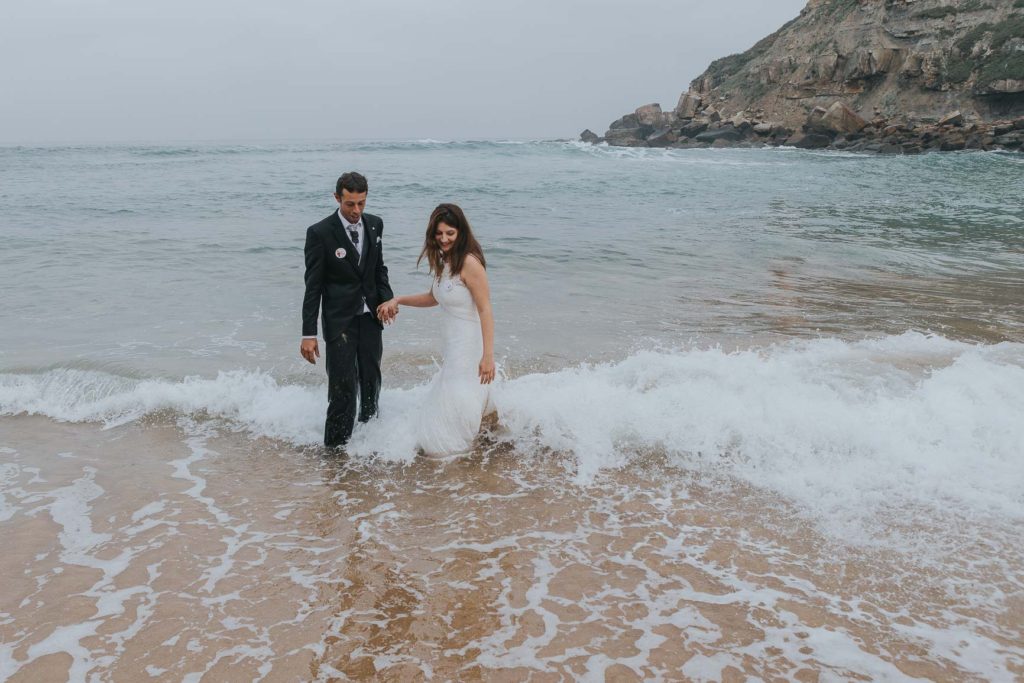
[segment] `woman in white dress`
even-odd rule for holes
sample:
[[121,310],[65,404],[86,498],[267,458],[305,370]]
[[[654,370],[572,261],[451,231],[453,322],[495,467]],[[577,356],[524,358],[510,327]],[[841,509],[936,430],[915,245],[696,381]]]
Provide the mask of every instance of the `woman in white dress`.
[[446,456],[469,451],[479,431],[482,418],[490,406],[489,387],[495,376],[493,345],[494,327],[483,253],[461,208],[454,204],[442,203],[432,213],[428,222],[424,245],[417,264],[426,257],[432,279],[430,291],[421,294],[397,296],[379,307],[377,313],[381,320],[392,321],[400,306],[425,307],[440,305],[442,310],[443,366],[430,385],[427,399],[418,417],[417,430],[418,447],[427,455]]

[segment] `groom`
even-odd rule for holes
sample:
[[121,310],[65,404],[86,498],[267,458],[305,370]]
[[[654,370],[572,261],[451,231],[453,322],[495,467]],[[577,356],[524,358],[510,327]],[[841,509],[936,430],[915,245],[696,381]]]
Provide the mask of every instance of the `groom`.
[[359,396],[359,422],[366,422],[376,414],[381,381],[382,322],[374,316],[378,305],[393,298],[382,253],[383,220],[364,211],[368,189],[367,179],[357,172],[347,172],[338,179],[334,196],[340,206],[338,210],[307,229],[305,247],[305,293],[302,309],[302,338],[300,353],[311,364],[320,356],[317,338],[317,315],[321,308],[328,380],[328,402],[324,441],[327,447],[344,446],[352,435]]

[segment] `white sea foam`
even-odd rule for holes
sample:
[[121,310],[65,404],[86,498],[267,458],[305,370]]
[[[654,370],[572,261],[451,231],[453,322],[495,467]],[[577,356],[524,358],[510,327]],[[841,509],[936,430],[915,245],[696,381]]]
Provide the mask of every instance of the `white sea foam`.
[[[12,463],[0,463],[0,523],[10,519],[19,511],[20,507],[9,502],[6,497],[9,489],[13,488],[18,479],[21,469],[16,465]],[[14,451],[10,449],[0,449],[0,455],[13,455]]]
[[[521,453],[574,452],[582,480],[648,450],[666,453],[689,469],[729,476],[783,495],[824,522],[841,520],[846,534],[886,506],[939,506],[1010,520],[1024,517],[1024,344],[975,345],[914,333],[856,342],[827,339],[793,342],[731,354],[715,349],[636,353],[621,362],[528,375],[504,381],[493,391],[502,424],[497,437],[515,444]],[[212,379],[133,380],[91,371],[58,369],[39,374],[0,374],[0,414],[43,414],[59,420],[100,421],[112,426],[160,411],[217,417],[253,434],[304,444],[319,443],[325,406],[324,388],[281,385],[265,372],[225,372]],[[382,392],[380,419],[358,427],[348,451],[353,454],[406,462],[415,456],[413,424],[426,390],[423,386]]]
[[160,411],[171,411],[188,415],[204,414],[228,419],[256,434],[298,443],[315,443],[319,437],[325,401],[320,392],[304,387],[279,385],[271,376],[258,372],[224,372],[212,379],[190,377],[178,382],[158,379],[140,381],[96,371],[69,369],[54,369],[41,374],[0,374],[0,414],[35,414],[70,422],[98,421],[110,426],[117,426]]

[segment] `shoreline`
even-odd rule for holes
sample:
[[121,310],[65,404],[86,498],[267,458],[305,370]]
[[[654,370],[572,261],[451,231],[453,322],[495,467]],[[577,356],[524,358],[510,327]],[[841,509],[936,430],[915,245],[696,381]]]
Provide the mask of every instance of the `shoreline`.
[[595,144],[605,143],[610,146],[685,149],[790,147],[815,150],[824,149],[839,151],[902,155],[966,150],[1024,152],[1024,117],[989,121],[970,121],[957,111],[939,119],[900,120],[877,118],[867,122],[843,103],[838,101],[828,108],[818,107],[811,111],[803,125],[796,127],[770,120],[760,110],[754,113],[742,112],[725,120],[715,108],[708,108],[684,117],[680,111],[662,112],[658,104],[645,105],[613,122],[603,137],[587,129],[580,134],[579,141]]

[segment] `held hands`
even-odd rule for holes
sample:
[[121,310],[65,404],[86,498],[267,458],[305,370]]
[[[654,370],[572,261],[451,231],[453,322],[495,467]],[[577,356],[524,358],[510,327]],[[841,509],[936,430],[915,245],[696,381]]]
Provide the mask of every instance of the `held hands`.
[[300,353],[302,357],[312,364],[315,364],[317,358],[320,356],[317,339],[313,338],[308,339],[303,339],[300,348]]
[[395,298],[381,304],[377,307],[376,314],[379,320],[385,324],[391,324],[398,314],[399,306]]
[[494,380],[496,371],[493,356],[485,355],[481,360],[479,366],[479,375],[481,384],[489,384]]

